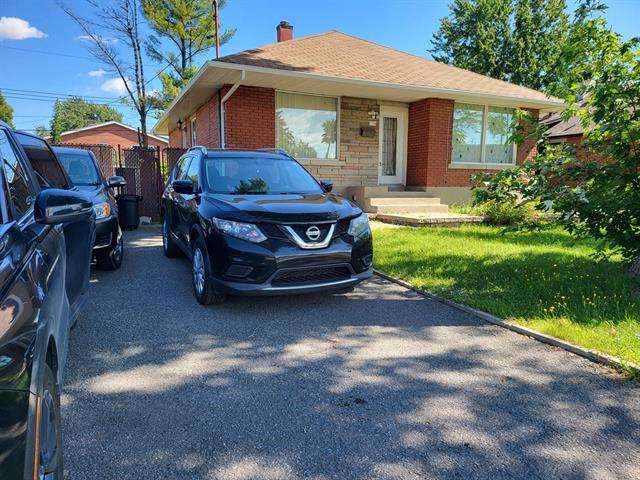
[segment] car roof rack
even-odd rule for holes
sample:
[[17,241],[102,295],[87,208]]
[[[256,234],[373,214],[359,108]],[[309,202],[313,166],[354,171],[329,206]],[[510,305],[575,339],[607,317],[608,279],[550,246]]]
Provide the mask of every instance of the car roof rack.
[[188,151],[194,150],[198,150],[206,155],[210,151],[214,151],[223,152],[228,151],[232,152],[235,151],[258,152],[271,153],[283,155],[288,157],[293,158],[286,150],[277,148],[227,148],[219,147],[207,148],[203,146],[194,146],[190,148],[189,147]]
[[195,150],[199,151],[204,155],[206,156],[208,151],[206,147],[201,145],[195,145],[197,146],[193,146],[188,149],[188,152],[195,151]]

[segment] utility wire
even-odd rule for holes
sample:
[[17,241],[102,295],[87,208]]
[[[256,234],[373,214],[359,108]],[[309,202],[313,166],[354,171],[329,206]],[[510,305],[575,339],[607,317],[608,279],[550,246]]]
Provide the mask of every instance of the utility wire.
[[64,57],[81,59],[88,60],[94,60],[93,58],[69,54],[39,50],[31,49],[2,45],[0,45],[0,48],[8,49],[25,52],[34,53],[53,56],[59,56]]

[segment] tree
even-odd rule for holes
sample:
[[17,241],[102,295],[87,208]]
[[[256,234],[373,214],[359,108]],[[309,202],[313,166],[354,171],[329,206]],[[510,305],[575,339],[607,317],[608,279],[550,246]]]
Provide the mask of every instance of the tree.
[[55,143],[60,141],[60,134],[65,131],[72,130],[110,121],[122,122],[123,118],[121,113],[109,105],[101,105],[85,101],[84,99],[78,97],[74,97],[61,101],[58,99],[54,105],[54,113],[50,123],[50,130],[52,135],[52,139]]
[[36,125],[35,128],[35,132],[39,137],[46,138],[50,136],[50,129],[43,125]]
[[[197,70],[194,64],[194,59],[197,55],[205,52],[215,46],[215,28],[212,12],[212,0],[141,0],[144,14],[155,34],[150,36],[145,44],[148,55],[157,62],[170,66],[170,72],[160,72],[160,77],[163,87],[160,101],[167,106],[193,76]],[[220,46],[225,43],[235,34],[235,29],[222,31],[219,37]],[[162,43],[163,38],[169,42],[171,49],[164,51]],[[223,9],[227,0],[221,0],[218,7]]]
[[451,11],[449,16],[442,19],[438,31],[433,35],[431,52],[435,60],[496,78],[506,79],[510,72],[506,61],[508,57],[511,44],[511,28],[510,23],[513,10],[512,0],[454,0],[450,7]]
[[2,120],[12,127],[13,127],[13,108],[8,104],[1,91],[0,92],[0,120]]
[[[140,22],[138,0],[115,0],[108,2],[101,2],[97,0],[86,0],[87,4],[93,9],[93,15],[90,19],[79,15],[71,7],[63,6],[65,11],[85,33],[90,40],[89,52],[98,60],[115,72],[121,81],[126,93],[128,103],[132,105],[138,113],[140,124],[140,145],[144,148],[148,147],[147,126],[147,115],[156,105],[156,97],[152,94],[148,94],[146,89],[143,51],[143,42],[140,31]],[[123,45],[129,60],[123,60],[118,45]]]
[[569,20],[565,12],[565,0],[519,0],[516,7],[514,32],[512,36],[511,55],[510,81],[517,84],[540,90],[546,87],[553,80],[552,76],[554,72],[552,68],[558,59],[567,36]]
[[442,19],[438,31],[434,34],[430,51],[436,60],[499,79],[536,89],[544,88],[549,80],[548,75],[556,61],[566,38],[568,18],[565,12],[565,0],[453,0],[449,16]]
[[[576,12],[576,17],[558,60],[556,81],[550,85],[550,91],[565,99],[569,106],[563,114],[566,118],[577,115],[586,130],[583,139],[583,148],[605,159],[599,160],[576,155],[576,149],[570,145],[547,145],[542,126],[536,124],[532,119],[520,124],[513,137],[521,142],[534,126],[533,134],[539,140],[539,154],[521,166],[492,175],[479,175],[475,180],[487,190],[476,190],[477,201],[523,199],[524,203],[532,203],[541,211],[552,210],[560,214],[559,223],[572,233],[586,234],[603,241],[601,255],[619,254],[633,266],[629,270],[640,274],[640,38],[623,41],[620,35],[612,31],[599,14],[605,7],[596,0],[584,0]],[[575,107],[578,97],[586,99],[584,107]],[[520,120],[527,118],[521,111]]]

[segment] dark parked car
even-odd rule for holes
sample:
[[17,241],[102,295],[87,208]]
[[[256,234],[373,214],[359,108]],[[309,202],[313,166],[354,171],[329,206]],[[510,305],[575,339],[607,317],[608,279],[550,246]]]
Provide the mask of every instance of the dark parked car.
[[96,239],[94,247],[94,254],[98,268],[110,270],[118,269],[122,265],[124,243],[121,229],[119,225],[117,202],[113,192],[114,188],[126,186],[126,180],[120,176],[112,176],[106,179],[100,169],[94,154],[90,151],[76,148],[54,147],[53,150],[69,176],[74,186],[92,199],[96,216]]
[[37,137],[13,130],[0,121],[0,213],[2,220],[0,227],[0,476],[3,480],[24,479],[61,479],[63,475],[59,393],[62,382],[70,328],[76,319],[88,286],[92,243],[96,234],[92,203],[84,194],[70,188],[68,179],[47,143]]
[[181,250],[192,260],[194,292],[198,301],[204,305],[223,301],[225,294],[284,294],[350,288],[372,275],[372,239],[367,216],[355,204],[331,192],[331,182],[318,182],[293,158],[282,150],[208,150],[203,147],[193,147],[180,159],[173,171],[163,195],[162,208],[164,254],[171,258]]

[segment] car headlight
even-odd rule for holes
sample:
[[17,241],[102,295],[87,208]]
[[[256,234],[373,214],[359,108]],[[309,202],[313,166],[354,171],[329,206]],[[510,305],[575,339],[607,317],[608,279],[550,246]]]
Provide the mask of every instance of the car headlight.
[[259,243],[267,239],[267,238],[257,226],[252,224],[233,221],[224,220],[216,218],[213,218],[213,222],[219,230],[231,236],[241,239],[256,243]]
[[365,212],[360,215],[352,219],[349,226],[348,234],[355,236],[362,236],[366,234],[370,234],[370,229],[368,216]]
[[111,208],[109,204],[110,203],[103,202],[105,203],[100,203],[93,206],[94,211],[96,216],[96,219],[100,219],[107,218],[111,215]]

